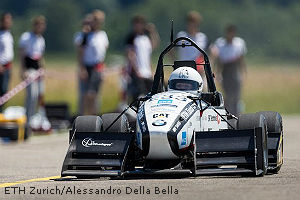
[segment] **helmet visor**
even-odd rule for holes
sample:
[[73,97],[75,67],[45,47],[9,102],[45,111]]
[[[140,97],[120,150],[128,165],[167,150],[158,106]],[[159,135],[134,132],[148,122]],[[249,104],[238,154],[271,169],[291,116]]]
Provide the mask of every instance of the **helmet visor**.
[[184,90],[182,91],[189,90],[195,90],[195,91],[199,89],[199,83],[195,81],[191,80],[179,79],[174,79],[169,81],[169,87],[170,89],[179,90]]

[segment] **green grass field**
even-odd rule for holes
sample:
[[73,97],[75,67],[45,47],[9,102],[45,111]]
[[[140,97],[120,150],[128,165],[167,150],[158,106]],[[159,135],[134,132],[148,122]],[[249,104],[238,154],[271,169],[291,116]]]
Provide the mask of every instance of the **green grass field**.
[[[266,64],[262,65],[248,63],[248,71],[246,79],[244,80],[243,93],[242,98],[245,104],[245,113],[260,111],[261,110],[274,110],[278,111],[282,114],[300,114],[300,67],[295,65],[285,65],[281,64],[275,65]],[[67,58],[51,56],[46,59],[46,103],[66,102],[70,105],[71,113],[75,114],[77,111],[77,69],[76,59],[69,56]],[[105,77],[102,87],[101,94],[101,113],[112,111],[117,107],[119,99],[119,87],[118,74],[114,74]],[[16,61],[13,68],[12,79],[10,86],[11,88],[21,81],[19,70],[19,65]],[[5,106],[16,105],[23,105],[25,92],[23,91],[12,98]],[[220,89],[219,85],[216,86]]]

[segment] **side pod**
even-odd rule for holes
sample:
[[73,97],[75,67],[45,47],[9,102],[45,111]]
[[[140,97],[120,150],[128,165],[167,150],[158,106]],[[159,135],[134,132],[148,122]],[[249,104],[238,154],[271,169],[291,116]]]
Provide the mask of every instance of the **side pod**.
[[62,167],[61,176],[75,176],[79,178],[88,178],[104,176],[122,176],[124,172],[125,168],[126,160],[128,157],[129,148],[131,143],[133,139],[134,134],[130,133],[116,132],[76,132],[70,131],[70,144]]
[[196,138],[196,159],[195,166],[196,164],[195,175],[225,174],[239,174],[248,173],[256,176],[265,174],[266,173],[267,151],[266,146],[263,142],[262,128],[254,128],[256,129],[238,130],[210,131],[208,132],[196,132],[195,136]]

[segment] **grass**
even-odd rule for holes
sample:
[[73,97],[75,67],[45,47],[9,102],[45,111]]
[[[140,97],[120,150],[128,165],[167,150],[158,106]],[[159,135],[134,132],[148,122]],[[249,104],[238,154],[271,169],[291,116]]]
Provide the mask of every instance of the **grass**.
[[[273,110],[278,111],[283,114],[300,114],[300,67],[293,65],[276,65],[266,64],[262,65],[258,64],[248,64],[248,73],[243,85],[244,85],[242,98],[245,104],[245,113],[260,111],[261,110]],[[77,111],[77,69],[76,58],[71,56],[52,58],[55,56],[49,56],[46,60],[46,68],[47,72],[46,83],[46,92],[45,97],[47,103],[56,102],[66,102],[70,105],[71,113],[75,114]],[[105,77],[103,83],[101,93],[101,113],[112,111],[118,106],[119,96],[119,74],[114,74]],[[18,105],[23,105],[25,93],[23,90],[22,92],[13,97],[5,106]],[[12,79],[10,86],[11,88],[21,81],[19,74],[19,65],[16,61],[13,68]],[[110,60],[114,60],[114,56],[110,56]],[[220,89],[219,85],[216,86]]]
[[283,114],[300,114],[300,69],[292,66],[269,66],[264,68],[264,66],[257,66],[250,70],[247,78],[244,84],[243,95],[243,99],[245,103],[246,107],[246,112],[253,112],[261,110],[274,110],[279,112]]

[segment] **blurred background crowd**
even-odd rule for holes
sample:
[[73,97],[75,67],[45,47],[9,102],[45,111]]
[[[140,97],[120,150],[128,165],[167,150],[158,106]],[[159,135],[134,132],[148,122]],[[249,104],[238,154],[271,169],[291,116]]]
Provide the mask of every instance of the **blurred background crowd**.
[[[169,44],[171,20],[174,20],[174,35],[191,37],[198,45],[209,53],[219,86],[225,95],[225,104],[232,113],[237,115],[241,112],[254,112],[258,110],[278,110],[284,113],[300,113],[300,107],[295,104],[300,98],[299,94],[294,94],[300,86],[297,77],[299,73],[300,47],[300,29],[298,25],[300,18],[300,0],[244,0],[240,1],[234,0],[215,1],[203,0],[168,0],[164,1],[154,0],[67,0],[63,1],[51,0],[1,0],[0,5],[0,12],[2,16],[1,32],[9,31],[10,34],[5,36],[10,46],[10,59],[1,63],[1,97],[18,83],[30,77],[33,71],[41,73],[40,69],[46,69],[46,74],[38,77],[36,86],[30,86],[7,102],[5,106],[16,105],[25,106],[28,118],[33,117],[35,106],[40,114],[45,116],[44,105],[48,102],[63,102],[69,105],[71,114],[97,114],[112,111],[122,107],[142,94],[146,94],[150,89],[158,54]],[[192,51],[180,52],[171,53],[168,59],[192,59],[201,62],[201,56]],[[109,74],[115,66],[119,66],[117,75]],[[293,92],[290,98],[284,98],[285,94]],[[288,83],[284,84],[285,79]]]

